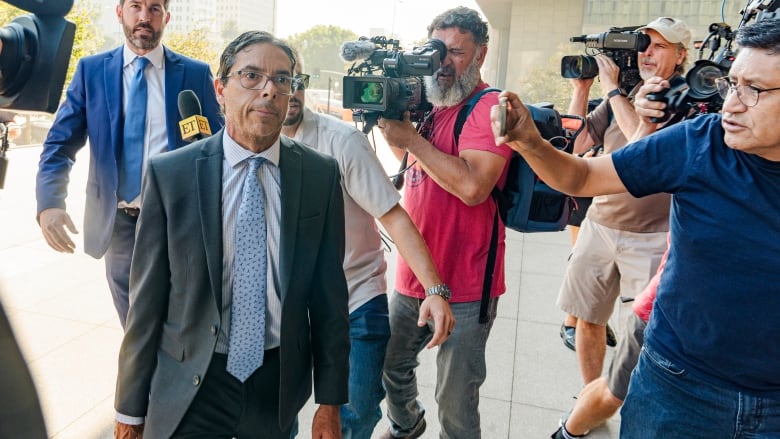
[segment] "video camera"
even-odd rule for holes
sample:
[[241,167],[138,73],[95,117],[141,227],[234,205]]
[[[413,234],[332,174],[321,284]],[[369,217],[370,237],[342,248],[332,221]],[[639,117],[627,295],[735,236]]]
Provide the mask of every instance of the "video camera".
[[390,119],[402,119],[404,112],[410,112],[412,121],[418,123],[433,106],[426,100],[423,76],[430,76],[439,69],[446,54],[446,46],[440,40],[434,39],[410,51],[402,51],[397,40],[378,36],[370,38],[362,37],[359,41],[342,43],[341,58],[346,61],[355,61],[343,79],[343,107],[353,109],[353,120],[361,120],[365,122],[364,132],[370,131],[379,116]]
[[73,0],[3,0],[4,2],[33,13],[20,16],[0,29],[0,40],[2,40],[2,51],[0,55],[0,108],[20,110],[55,112],[59,104],[75,35],[76,25],[64,18],[73,5]]
[[[693,66],[686,73],[684,81],[680,80],[670,84],[670,87],[659,92],[648,94],[647,99],[655,101],[663,101],[668,105],[664,110],[664,116],[660,118],[654,118],[652,122],[663,122],[678,114],[694,113],[692,115],[720,112],[724,101],[719,94],[716,84],[717,79],[728,75],[732,63],[736,55],[732,47],[735,33],[728,24],[720,22],[711,24],[708,29],[708,35],[702,40],[698,51],[699,55]],[[780,18],[780,14],[777,10],[780,6],[780,0],[748,0],[745,7],[739,12],[742,16],[738,29],[744,26],[752,20],[759,21],[766,19]],[[710,52],[705,59],[705,52],[708,48]]]
[[[73,0],[3,0],[4,2],[32,13],[17,17],[10,23],[0,28],[0,40],[2,44],[0,55],[0,109],[55,112],[60,101],[75,35],[75,24],[63,18],[73,6]],[[4,188],[4,182],[8,164],[7,152],[9,148],[7,125],[8,121],[0,121],[4,125],[0,133],[0,189]]]
[[625,90],[631,90],[641,79],[637,59],[638,52],[645,51],[649,45],[651,39],[643,33],[634,31],[640,26],[618,28],[614,27],[603,33],[571,37],[569,41],[585,43],[587,55],[564,56],[561,61],[561,76],[565,78],[574,78],[585,79],[592,78],[598,75],[598,65],[593,55],[602,53],[610,57],[620,69],[619,86]]

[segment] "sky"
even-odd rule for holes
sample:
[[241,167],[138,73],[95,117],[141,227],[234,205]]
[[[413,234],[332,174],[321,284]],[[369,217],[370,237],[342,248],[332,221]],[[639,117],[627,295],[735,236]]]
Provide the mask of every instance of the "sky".
[[332,25],[342,27],[353,31],[360,36],[378,36],[370,33],[372,29],[381,28],[388,30],[385,36],[390,36],[393,30],[404,45],[426,38],[427,33],[426,28],[435,16],[448,9],[458,6],[464,6],[479,10],[475,0],[297,0],[277,0],[277,35],[284,38],[307,30],[316,25]]

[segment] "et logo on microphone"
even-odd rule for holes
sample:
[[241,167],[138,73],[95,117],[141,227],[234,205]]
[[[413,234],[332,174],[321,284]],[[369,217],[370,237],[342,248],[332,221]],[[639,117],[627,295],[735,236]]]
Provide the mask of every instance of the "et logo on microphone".
[[182,139],[189,140],[196,138],[204,138],[212,135],[208,121],[204,116],[198,115],[194,115],[190,117],[180,121],[179,124]]

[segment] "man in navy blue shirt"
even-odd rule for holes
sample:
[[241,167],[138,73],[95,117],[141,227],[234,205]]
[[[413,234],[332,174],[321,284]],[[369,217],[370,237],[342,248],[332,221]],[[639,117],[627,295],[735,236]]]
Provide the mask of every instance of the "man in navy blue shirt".
[[[645,97],[670,85],[659,77],[646,81],[634,104],[642,120],[633,144],[612,154],[586,160],[561,153],[540,138],[527,111],[514,93],[505,93],[509,98],[508,133],[495,139],[520,152],[542,179],[555,188],[574,195],[589,196],[627,191],[637,197],[664,191],[673,194],[670,221],[671,245],[667,263],[658,288],[656,303],[646,331],[645,344],[632,378],[622,413],[621,437],[635,438],[745,437],[780,438],[780,345],[775,341],[780,327],[776,314],[780,306],[778,261],[780,257],[780,139],[780,127],[775,120],[780,108],[780,20],[764,20],[738,29],[736,40],[739,50],[727,76],[716,81],[720,95],[724,98],[722,114],[704,115],[640,138],[656,128],[649,118],[662,116],[663,102],[650,102]],[[496,106],[492,114],[495,133],[498,117]]]

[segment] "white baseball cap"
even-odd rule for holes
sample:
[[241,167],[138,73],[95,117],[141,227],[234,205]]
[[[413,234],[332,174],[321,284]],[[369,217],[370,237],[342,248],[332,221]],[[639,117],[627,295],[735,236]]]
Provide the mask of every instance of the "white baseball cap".
[[637,29],[639,31],[650,29],[654,30],[661,34],[661,36],[669,42],[675,44],[681,43],[685,48],[689,48],[692,36],[690,31],[687,25],[684,21],[669,17],[659,17],[646,25]]

